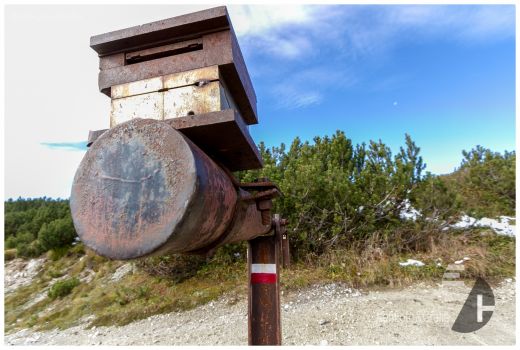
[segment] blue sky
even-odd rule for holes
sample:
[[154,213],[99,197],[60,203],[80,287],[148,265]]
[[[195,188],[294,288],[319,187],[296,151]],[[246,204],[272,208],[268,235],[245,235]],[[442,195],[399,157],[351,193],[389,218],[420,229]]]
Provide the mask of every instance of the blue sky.
[[[228,9],[257,94],[260,123],[249,128],[256,143],[263,141],[269,146],[288,144],[297,136],[310,142],[316,136],[330,135],[341,129],[356,143],[380,139],[396,151],[404,142],[404,134],[408,132],[420,147],[428,170],[437,174],[450,172],[461,162],[463,148],[468,150],[479,144],[497,151],[515,149],[515,6],[439,6],[412,5],[376,6],[345,5],[323,6],[291,5],[278,6],[230,5]],[[46,196],[68,198],[74,174],[85,152],[85,141],[89,131],[108,128],[110,103],[106,96],[97,91],[98,57],[89,46],[89,36],[162,19],[215,6],[191,5],[6,6],[5,63],[5,198]],[[52,52],[52,55],[41,55],[34,61],[34,52]]]
[[428,170],[437,174],[449,172],[460,163],[462,149],[469,149],[479,144],[497,151],[515,148],[515,53],[514,6],[340,6],[304,7],[299,17],[293,21],[275,23],[269,28],[239,32],[239,39],[258,97],[260,124],[251,128],[254,139],[272,145],[291,142],[294,137],[310,140],[317,135],[333,134],[337,129],[343,130],[357,143],[380,139],[396,151],[404,142],[404,134],[408,132],[420,147]]

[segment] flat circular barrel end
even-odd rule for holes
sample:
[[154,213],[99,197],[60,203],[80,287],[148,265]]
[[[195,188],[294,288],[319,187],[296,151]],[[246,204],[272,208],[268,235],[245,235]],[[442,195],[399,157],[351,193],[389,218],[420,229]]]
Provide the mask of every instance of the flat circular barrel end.
[[150,255],[158,250],[176,234],[176,228],[180,225],[190,208],[196,194],[197,182],[197,171],[193,152],[188,141],[177,131],[165,123],[147,119],[134,119],[111,129],[98,138],[87,152],[76,173],[71,192],[70,205],[75,227],[81,240],[88,246],[101,255],[114,259],[130,259]]

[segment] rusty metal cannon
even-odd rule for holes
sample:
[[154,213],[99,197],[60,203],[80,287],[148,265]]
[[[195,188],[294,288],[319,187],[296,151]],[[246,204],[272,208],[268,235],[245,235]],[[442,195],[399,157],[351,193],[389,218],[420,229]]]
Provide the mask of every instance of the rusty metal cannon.
[[[100,255],[119,260],[174,253],[206,254],[227,243],[248,241],[249,287],[249,344],[280,344],[279,279],[278,261],[281,248],[288,247],[284,227],[286,222],[271,213],[272,199],[281,194],[276,185],[265,179],[250,183],[238,183],[232,171],[262,168],[260,153],[249,135],[248,125],[257,123],[256,97],[225,6],[202,11],[92,37],[91,46],[100,57],[99,89],[111,98],[110,129],[89,132],[88,149],[76,173],[71,192],[70,205],[75,228],[81,240]],[[286,248],[284,264],[289,260]]]
[[[101,255],[116,259],[130,259],[155,254],[204,252],[223,244],[247,240],[271,232],[271,217],[262,220],[262,212],[269,213],[269,200],[277,194],[277,187],[270,183],[238,184],[230,174],[217,164],[185,136],[165,122],[147,119],[135,119],[119,125],[102,134],[91,147],[80,164],[74,180],[70,202],[76,228],[82,241]],[[260,190],[253,193],[247,189]]]

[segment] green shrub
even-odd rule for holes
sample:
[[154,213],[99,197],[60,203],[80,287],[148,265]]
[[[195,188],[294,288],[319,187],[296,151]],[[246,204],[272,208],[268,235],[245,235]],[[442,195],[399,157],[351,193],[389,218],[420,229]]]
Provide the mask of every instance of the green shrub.
[[468,152],[463,150],[464,159],[458,172],[460,173],[460,181],[455,185],[458,185],[457,192],[465,210],[470,215],[480,217],[484,216],[493,217],[500,215],[515,215],[516,195],[515,177],[516,161],[516,152],[505,152],[503,154],[478,146]]
[[38,240],[34,240],[28,244],[22,243],[24,244],[18,244],[17,247],[17,252],[19,256],[28,257],[35,257],[39,256],[45,251]]
[[69,252],[70,247],[68,246],[63,246],[61,247],[57,247],[50,250],[47,254],[48,259],[52,261],[56,261],[67,255]]
[[27,245],[31,243],[35,238],[30,232],[26,231],[24,232],[20,232],[15,236],[10,236],[6,245],[7,248],[14,248],[19,246],[20,245]]
[[44,251],[40,244],[30,232],[24,231],[25,232],[20,232],[15,236],[11,236],[7,239],[5,244],[6,248],[10,249],[15,248],[17,253],[17,256],[22,257],[36,257],[42,254]]
[[72,246],[69,250],[69,251],[71,254],[80,255],[85,255],[85,253],[86,253],[84,244],[80,242],[78,242],[78,243]]
[[48,275],[52,278],[58,278],[64,275],[64,272],[62,271],[60,271],[52,269],[48,271]]
[[425,167],[419,154],[420,148],[416,146],[408,134],[405,138],[405,146],[394,155],[385,143],[372,141],[368,144],[354,145],[344,132],[338,131],[331,137],[316,137],[313,144],[295,139],[287,151],[284,145],[268,149],[260,143],[260,149],[264,163],[264,169],[239,173],[240,180],[246,182],[252,181],[256,178],[266,177],[277,183],[283,193],[283,197],[277,198],[273,212],[278,212],[289,221],[288,229],[290,236],[291,251],[304,255],[310,252],[320,254],[333,245],[345,245],[368,238],[375,230],[399,225],[401,221],[399,215],[400,211],[406,204],[410,193],[422,179],[422,173]]
[[59,281],[52,285],[48,292],[48,295],[50,299],[62,298],[65,296],[70,294],[75,287],[79,285],[79,283],[80,283],[78,278],[74,277],[74,278],[67,279],[62,281]]
[[51,222],[47,224],[43,224],[38,234],[38,239],[41,243],[42,247],[46,250],[50,250],[70,245],[76,239],[76,234],[71,217],[65,217],[67,218],[58,219]]
[[443,177],[433,175],[428,173],[412,194],[412,202],[414,207],[419,210],[424,217],[431,217],[443,219],[447,219],[457,214],[460,209],[460,201],[457,200],[457,194],[453,189],[449,187],[446,181]]
[[7,249],[11,249],[16,248],[16,246],[17,240],[15,236],[9,236],[5,241],[5,248]]
[[[458,171],[446,176],[423,175],[425,168],[419,149],[408,134],[405,138],[405,144],[395,155],[381,140],[356,145],[339,130],[331,137],[316,137],[312,142],[302,142],[297,137],[288,148],[283,144],[278,147],[266,148],[262,142],[259,146],[265,168],[236,173],[241,181],[250,182],[257,178],[267,177],[278,185],[284,195],[275,200],[273,211],[288,219],[288,227],[292,256],[297,259],[308,254],[321,254],[332,247],[349,246],[367,240],[377,232],[392,232],[406,226],[399,213],[410,203],[423,214],[422,219],[434,217],[446,220],[453,219],[463,213],[476,216],[514,215],[515,203],[515,152],[494,153],[479,146],[469,152],[463,152],[464,158]],[[428,220],[420,220],[419,225],[428,225]]]

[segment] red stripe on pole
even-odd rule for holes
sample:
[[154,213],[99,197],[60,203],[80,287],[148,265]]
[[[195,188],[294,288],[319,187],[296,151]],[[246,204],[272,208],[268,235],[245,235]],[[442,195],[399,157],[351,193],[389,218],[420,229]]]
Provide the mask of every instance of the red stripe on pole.
[[265,284],[271,284],[276,283],[277,277],[277,275],[272,273],[251,273],[251,283],[254,284],[264,283]]

